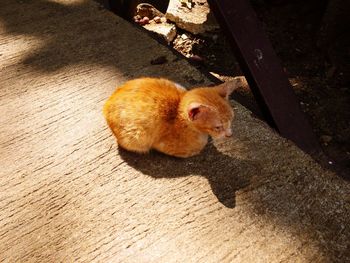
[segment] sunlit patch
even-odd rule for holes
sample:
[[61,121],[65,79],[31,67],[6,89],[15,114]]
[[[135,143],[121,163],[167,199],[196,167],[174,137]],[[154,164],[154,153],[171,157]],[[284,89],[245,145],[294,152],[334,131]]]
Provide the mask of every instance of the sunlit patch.
[[47,0],[47,2],[55,3],[61,5],[67,6],[71,6],[73,5],[75,6],[84,4],[89,1],[85,0]]
[[11,38],[11,44],[7,45],[6,44],[2,45],[1,46],[1,67],[5,68],[5,67],[16,64],[20,63],[28,54],[33,48],[34,47],[38,48],[42,47],[44,41],[40,38],[35,36],[21,35],[20,35],[17,40],[16,37]]

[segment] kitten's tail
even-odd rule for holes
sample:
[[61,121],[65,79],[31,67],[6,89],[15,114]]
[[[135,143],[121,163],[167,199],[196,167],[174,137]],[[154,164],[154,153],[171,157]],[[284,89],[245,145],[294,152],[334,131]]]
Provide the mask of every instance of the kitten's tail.
[[247,82],[244,76],[236,76],[238,77],[234,77],[233,80],[228,81],[221,84],[216,87],[220,96],[221,96],[224,98],[228,99],[231,93],[237,89],[240,88],[245,88],[249,87]]
[[234,77],[232,81],[233,81],[235,86],[238,88],[248,88],[249,86],[247,81],[245,77],[243,76],[237,76],[235,77]]

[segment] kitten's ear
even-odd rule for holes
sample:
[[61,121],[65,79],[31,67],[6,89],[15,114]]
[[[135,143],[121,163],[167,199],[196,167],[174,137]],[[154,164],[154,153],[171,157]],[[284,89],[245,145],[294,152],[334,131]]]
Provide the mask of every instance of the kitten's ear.
[[202,117],[208,112],[209,108],[209,107],[200,103],[194,102],[192,102],[188,107],[188,116],[191,121],[194,121]]
[[220,96],[226,99],[228,99],[230,95],[232,92],[240,87],[247,87],[248,85],[244,77],[242,76],[238,76],[240,77],[235,77],[232,81],[228,81],[217,86],[216,88]]

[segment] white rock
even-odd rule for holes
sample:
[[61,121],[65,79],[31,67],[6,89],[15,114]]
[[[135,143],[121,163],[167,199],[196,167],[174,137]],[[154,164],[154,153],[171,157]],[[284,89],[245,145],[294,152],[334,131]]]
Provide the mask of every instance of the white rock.
[[168,23],[162,23],[156,24],[158,23],[153,23],[151,24],[147,24],[143,26],[144,28],[148,30],[156,33],[164,37],[164,38],[169,44],[175,38],[176,34],[176,26],[172,24]]
[[182,33],[181,38],[185,40],[189,38],[188,37],[186,34],[183,34]]
[[187,6],[183,6],[179,0],[170,0],[166,14],[166,18],[171,21],[175,23],[178,27],[194,34],[203,33],[206,31],[211,31],[219,27],[213,15],[210,11],[209,5],[206,0],[192,0],[192,8],[188,8]]

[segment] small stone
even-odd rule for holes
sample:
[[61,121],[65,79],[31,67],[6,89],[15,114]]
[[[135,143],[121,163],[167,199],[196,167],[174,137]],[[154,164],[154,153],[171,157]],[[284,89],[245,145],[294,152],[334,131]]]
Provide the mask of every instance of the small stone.
[[142,17],[147,17],[152,19],[153,18],[157,16],[161,17],[165,15],[163,14],[152,5],[147,3],[142,3],[138,5],[137,4],[136,10],[136,14]]
[[183,34],[182,33],[181,38],[185,40],[189,38],[188,37],[186,34]]
[[137,21],[137,23],[143,26],[144,25],[149,24],[150,20],[148,17],[143,17],[143,18]]
[[141,19],[141,16],[139,15],[137,15],[133,17],[134,21],[138,23]]
[[161,18],[158,16],[154,17],[153,20],[157,23],[161,23]]
[[145,17],[143,17],[141,21],[142,21],[143,24],[148,24],[150,20],[146,15]]
[[147,24],[143,26],[144,28],[148,30],[156,33],[160,35],[169,43],[175,38],[176,34],[176,29],[175,25],[167,23],[160,23],[158,24],[154,23],[152,24]]

